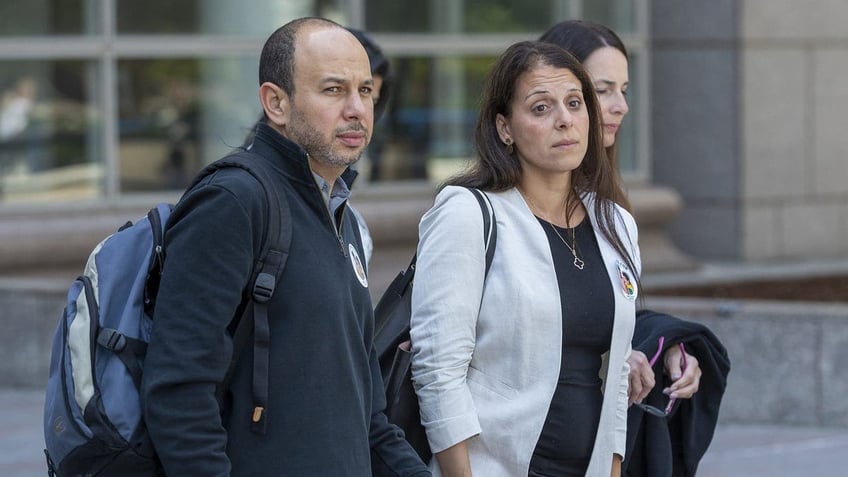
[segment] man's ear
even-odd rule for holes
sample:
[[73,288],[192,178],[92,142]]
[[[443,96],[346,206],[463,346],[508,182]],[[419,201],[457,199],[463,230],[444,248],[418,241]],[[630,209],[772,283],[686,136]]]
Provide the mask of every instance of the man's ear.
[[287,124],[290,109],[289,104],[290,98],[280,87],[273,83],[269,82],[264,82],[259,89],[259,97],[266,116],[273,125],[282,128]]

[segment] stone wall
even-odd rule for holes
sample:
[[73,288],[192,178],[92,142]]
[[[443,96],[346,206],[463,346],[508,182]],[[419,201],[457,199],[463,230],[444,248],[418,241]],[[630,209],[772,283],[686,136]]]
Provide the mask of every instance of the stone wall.
[[842,111],[848,107],[848,92],[833,85],[835,80],[848,74],[848,3],[840,0],[709,0],[652,0],[651,9],[652,181],[679,191],[686,206],[670,228],[672,239],[683,251],[702,261],[742,260],[746,262],[839,257],[848,255],[848,135],[844,134]]
[[[848,373],[844,372],[843,363],[848,362],[848,304],[829,304],[654,298],[646,303],[651,308],[705,324],[715,333],[728,350],[732,365],[719,419],[725,423],[759,423],[848,427],[848,401],[842,398],[848,394]],[[43,388],[47,376],[52,335],[63,304],[66,285],[65,280],[28,279],[24,280],[0,280],[0,302],[4,308],[3,320],[6,330],[0,337],[0,381],[5,386]]]
[[652,0],[651,5],[651,82],[652,180],[656,183],[679,191],[685,207],[670,229],[672,239],[683,251],[703,260],[733,260],[742,258],[739,243],[742,232],[738,204],[742,191],[739,184],[743,176],[738,148],[741,134],[739,104],[740,95],[737,44],[738,2],[731,0]]
[[[173,201],[175,197],[148,197],[113,205],[57,205],[48,209],[5,211],[0,215],[0,311],[0,325],[8,326],[14,332],[0,334],[0,382],[13,385],[42,386],[46,376],[51,335],[62,309],[67,287],[82,268],[89,253],[99,241],[129,219],[141,217],[152,204],[162,200]],[[424,182],[397,183],[357,190],[352,201],[367,220],[375,242],[375,253],[369,267],[369,287],[375,302],[398,272],[406,268],[415,250],[419,218],[432,204],[435,188]],[[680,204],[677,196],[669,190],[640,186],[630,191],[637,220],[640,224],[640,242],[644,270],[651,271],[690,268],[694,265],[671,244],[664,232],[664,226],[679,210]]]
[[0,280],[0,322],[4,329],[0,337],[0,386],[9,387],[44,387],[48,375],[51,345],[55,328],[60,318],[69,281],[60,279],[35,279],[18,278]]
[[836,0],[815,0],[800,2],[789,0],[744,0],[741,12],[740,36],[742,89],[743,136],[741,145],[744,195],[741,203],[744,257],[755,260],[783,257],[822,257],[845,256],[848,252],[848,137],[844,132],[844,111],[848,106],[848,91],[834,87],[834,80],[848,75],[848,2]]
[[842,366],[848,359],[848,304],[828,304],[757,301],[727,301],[721,300],[654,298],[647,303],[650,308],[703,323],[711,329],[727,348],[731,363],[731,370],[720,413],[720,421],[727,423],[775,423],[801,425],[848,427],[848,400],[843,398],[848,392],[848,375]]

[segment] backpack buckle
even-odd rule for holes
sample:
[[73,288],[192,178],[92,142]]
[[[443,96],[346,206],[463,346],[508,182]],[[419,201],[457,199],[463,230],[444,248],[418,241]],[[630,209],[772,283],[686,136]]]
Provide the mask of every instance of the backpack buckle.
[[112,351],[121,351],[126,347],[127,343],[126,337],[117,330],[106,328],[102,328],[98,334],[97,339],[98,344]]
[[274,275],[266,272],[258,273],[253,289],[253,296],[255,301],[259,303],[265,303],[270,300],[274,292],[276,279]]

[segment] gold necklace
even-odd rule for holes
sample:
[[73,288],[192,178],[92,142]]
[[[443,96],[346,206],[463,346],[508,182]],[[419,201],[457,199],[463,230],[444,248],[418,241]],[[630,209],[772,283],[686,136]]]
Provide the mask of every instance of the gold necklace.
[[559,239],[565,244],[567,248],[571,251],[574,258],[573,264],[575,268],[579,270],[583,270],[585,265],[584,261],[578,257],[576,250],[576,240],[575,231],[576,227],[571,228],[572,242],[574,246],[569,245],[556,228],[552,223],[548,222],[551,227]]
[[[575,232],[576,226],[571,228],[572,236],[572,242],[574,246],[569,245],[556,228],[550,221],[545,220],[551,227],[557,236],[566,246],[571,252],[574,258],[573,265],[579,270],[584,270],[585,263],[578,255],[576,251],[576,241]],[[522,197],[528,202],[533,209],[540,210],[529,196],[525,195],[521,189],[517,188]]]

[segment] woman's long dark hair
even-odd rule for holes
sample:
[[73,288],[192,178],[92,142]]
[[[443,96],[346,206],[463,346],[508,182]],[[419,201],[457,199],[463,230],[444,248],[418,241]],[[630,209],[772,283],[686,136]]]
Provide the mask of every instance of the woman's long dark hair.
[[631,270],[636,274],[635,260],[628,251],[616,227],[614,201],[620,190],[615,172],[606,156],[603,144],[601,113],[591,80],[579,60],[558,46],[538,41],[523,41],[510,46],[500,57],[488,75],[482,95],[480,109],[474,135],[476,156],[466,171],[452,178],[445,184],[477,188],[487,191],[502,191],[519,186],[522,175],[522,169],[518,158],[509,152],[501,140],[497,130],[497,114],[510,117],[512,104],[518,82],[522,75],[544,66],[569,70],[580,82],[589,117],[589,140],[586,154],[578,168],[571,172],[572,191],[565,205],[567,217],[579,204],[580,198],[590,192],[595,194],[594,218],[602,234],[607,240],[626,261]]
[[[628,54],[624,44],[615,32],[604,25],[584,20],[567,20],[556,24],[548,29],[538,40],[553,44],[563,48],[573,55],[582,63],[595,51],[604,47],[611,47],[617,49],[628,59]],[[624,192],[624,188],[620,178],[617,159],[617,142],[606,148],[606,154],[612,165],[619,184],[620,192],[615,201],[630,211],[631,205]]]

